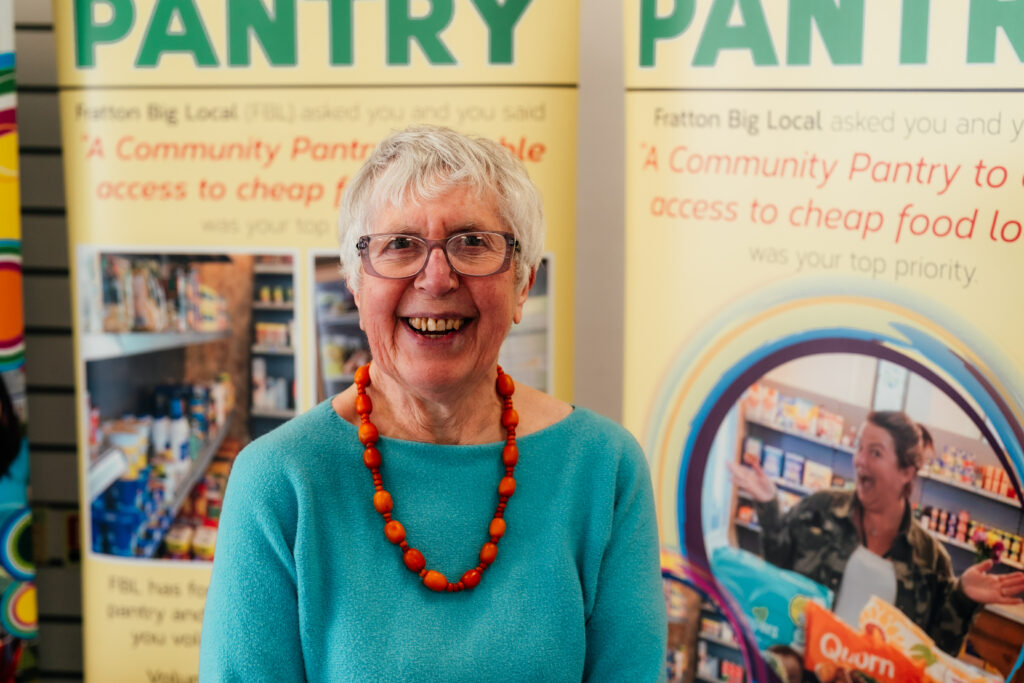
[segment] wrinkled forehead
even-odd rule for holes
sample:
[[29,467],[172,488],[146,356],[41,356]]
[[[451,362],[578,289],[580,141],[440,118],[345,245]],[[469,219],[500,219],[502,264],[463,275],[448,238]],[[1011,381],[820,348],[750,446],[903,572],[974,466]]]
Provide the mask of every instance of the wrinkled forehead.
[[502,212],[497,192],[483,183],[458,179],[433,173],[431,177],[415,178],[410,182],[396,182],[383,174],[374,185],[369,201],[368,226],[375,227],[382,213],[390,209],[400,209],[408,207],[416,207],[443,199],[452,193],[461,190],[467,190],[473,198],[491,207],[494,215],[502,228],[510,229]]

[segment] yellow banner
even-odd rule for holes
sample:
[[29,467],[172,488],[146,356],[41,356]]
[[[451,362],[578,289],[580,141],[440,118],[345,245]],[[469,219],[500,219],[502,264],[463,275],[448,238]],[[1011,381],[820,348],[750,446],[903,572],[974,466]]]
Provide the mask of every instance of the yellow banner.
[[[867,491],[856,447],[865,417],[872,410],[896,410],[934,434],[907,501],[959,575],[976,560],[975,532],[994,533],[1006,549],[1000,571],[1021,568],[1020,507],[1024,404],[1024,324],[1012,313],[1024,249],[1024,166],[1020,163],[1024,126],[1017,78],[1024,55],[1020,2],[801,3],[633,0],[625,8],[627,103],[627,260],[625,422],[643,442],[653,465],[663,548],[716,606],[738,645],[731,654],[715,650],[703,675],[717,678],[734,665],[760,681],[766,670],[761,653],[798,631],[758,611],[733,615],[728,607],[744,601],[716,581],[715,550],[731,546],[757,555],[774,530],[762,527],[758,503],[728,468],[762,468],[784,512],[820,491]],[[821,574],[804,565],[779,567],[809,576],[828,585]],[[1024,613],[1012,610],[999,617],[1021,622]],[[823,590],[842,596],[838,583]]]
[[84,1],[56,4],[55,11],[79,388],[85,545],[83,602],[86,677],[91,680],[189,680],[196,675],[199,629],[221,498],[234,456],[243,444],[344,388],[368,353],[351,298],[337,271],[336,210],[348,182],[378,141],[394,130],[422,122],[494,138],[522,160],[544,196],[548,228],[543,272],[498,360],[517,379],[570,399],[572,377],[577,69],[577,3],[547,1],[454,3],[239,1],[218,4],[144,0]]

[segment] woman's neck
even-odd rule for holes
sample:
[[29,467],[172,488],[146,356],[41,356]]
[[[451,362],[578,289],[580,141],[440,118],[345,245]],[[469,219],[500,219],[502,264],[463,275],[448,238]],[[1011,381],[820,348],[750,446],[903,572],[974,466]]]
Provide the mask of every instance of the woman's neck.
[[384,436],[406,440],[444,444],[464,444],[487,443],[504,439],[504,430],[500,424],[501,402],[494,388],[495,373],[469,386],[462,386],[453,391],[418,392],[382,373],[374,373],[371,365],[372,383],[367,391],[373,402],[372,420]]
[[882,507],[867,508],[862,506],[861,523],[861,532],[864,545],[877,554],[884,556],[888,551],[899,532],[905,510],[906,498],[900,497],[891,503]]

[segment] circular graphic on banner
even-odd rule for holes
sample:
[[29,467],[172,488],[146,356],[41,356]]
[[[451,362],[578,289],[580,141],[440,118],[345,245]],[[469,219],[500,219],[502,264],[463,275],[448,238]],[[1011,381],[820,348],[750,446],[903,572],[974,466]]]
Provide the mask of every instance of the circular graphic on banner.
[[35,571],[32,556],[32,541],[30,529],[31,523],[31,512],[29,508],[23,508],[9,516],[0,529],[0,564],[16,581],[24,581],[33,580]]
[[[717,605],[739,640],[747,670],[758,680],[767,680],[763,654],[770,644],[804,637],[798,623],[804,610],[765,607],[767,597],[784,578],[792,584],[792,597],[803,605],[808,599],[830,607],[832,585],[819,590],[800,583],[809,579],[792,571],[775,575],[777,568],[757,555],[761,529],[735,490],[725,464],[760,457],[770,438],[748,426],[745,403],[754,387],[779,368],[804,359],[858,358],[912,376],[916,389],[937,396],[992,448],[988,468],[1003,474],[996,491],[984,491],[988,498],[1004,497],[1006,510],[1018,516],[1023,440],[1016,368],[967,327],[922,300],[898,301],[849,294],[853,287],[811,298],[789,286],[767,292],[723,314],[681,353],[661,393],[647,443],[655,476],[662,541],[669,551],[679,550],[689,579]],[[831,450],[832,459],[803,468],[806,457],[793,453],[787,482],[784,458],[803,447],[784,446],[772,454],[777,485],[805,496],[834,484],[851,488],[853,441],[869,406],[843,420],[830,417],[822,421],[823,433],[806,416],[818,407],[813,400],[795,399],[780,407],[777,393],[764,429]],[[956,552],[973,548],[956,526],[948,526],[945,513],[941,525],[930,532]],[[946,486],[943,473],[926,473],[936,486]],[[879,377],[874,388],[884,391],[893,378]]]
[[0,372],[21,366],[24,356],[24,333],[22,291],[22,274],[18,241],[0,239],[0,304]]
[[35,585],[29,582],[11,584],[0,599],[0,620],[5,631],[14,636],[21,638],[31,638],[36,635],[38,624],[38,614],[36,590]]

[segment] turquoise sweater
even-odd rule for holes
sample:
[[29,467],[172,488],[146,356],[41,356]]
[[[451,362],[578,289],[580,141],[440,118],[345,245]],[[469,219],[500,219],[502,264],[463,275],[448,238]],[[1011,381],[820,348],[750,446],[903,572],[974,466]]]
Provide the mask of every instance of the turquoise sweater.
[[[431,592],[402,563],[400,550],[385,539],[382,520],[371,505],[373,486],[354,427],[339,417],[326,401],[248,446],[236,460],[225,498],[202,632],[199,673],[203,681],[657,681],[663,669],[666,628],[652,490],[646,462],[634,438],[614,423],[580,407],[557,424],[519,439],[520,459],[515,472],[517,488],[506,509],[508,528],[494,563],[474,590],[453,594]],[[441,571],[453,582],[475,564],[497,501],[501,444],[446,446],[382,438],[379,445],[383,457],[382,476],[395,501],[394,517],[406,527],[409,543],[424,553],[428,567]]]

